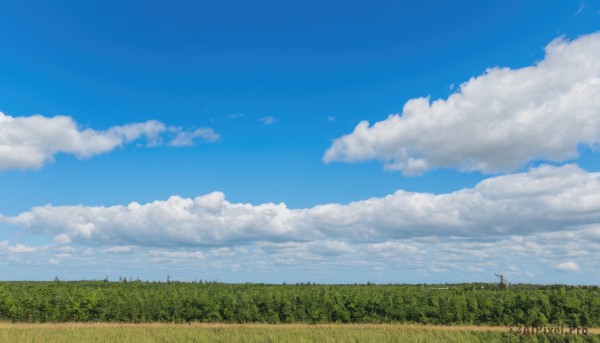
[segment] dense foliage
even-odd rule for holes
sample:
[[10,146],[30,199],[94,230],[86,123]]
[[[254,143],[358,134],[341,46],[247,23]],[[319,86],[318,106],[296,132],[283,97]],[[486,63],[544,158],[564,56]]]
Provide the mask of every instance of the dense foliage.
[[534,325],[553,324],[600,327],[600,288],[594,287],[516,285],[507,290],[490,284],[432,285],[266,285],[260,284],[103,282],[82,281],[78,282],[0,282],[0,321],[29,322],[67,322],[71,321],[134,322],[213,322],[316,323],[373,323],[410,322],[428,324],[470,324],[501,325],[524,324]]

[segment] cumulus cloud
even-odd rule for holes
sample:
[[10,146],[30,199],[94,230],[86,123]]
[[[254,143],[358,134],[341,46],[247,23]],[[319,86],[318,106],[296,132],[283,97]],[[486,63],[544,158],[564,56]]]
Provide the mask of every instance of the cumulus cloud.
[[125,206],[99,207],[73,206],[51,206],[37,207],[16,217],[5,219],[14,224],[47,233],[60,233],[68,235],[73,240],[85,241],[130,242],[143,245],[193,244],[200,245],[221,244],[225,242],[262,239],[270,240],[285,239],[300,239],[298,229],[291,223],[293,214],[284,204],[268,204],[256,205],[230,203],[224,200],[224,194],[219,191],[193,199],[174,196],[165,201],[157,201],[141,205],[135,202]]
[[193,139],[200,138],[210,142],[218,139],[218,135],[208,127],[194,130],[186,130],[176,127],[168,127],[159,121],[151,120],[144,122],[111,127],[106,130],[81,129],[72,117],[64,116],[45,117],[40,115],[24,117],[13,117],[0,112],[0,170],[15,169],[38,169],[48,162],[53,161],[55,155],[60,153],[71,154],[79,158],[87,158],[100,154],[109,152],[128,143],[144,138],[149,146],[161,144],[164,139],[168,139],[168,145],[179,146],[193,145]]
[[356,162],[374,160],[383,161],[385,169],[402,172],[407,175],[417,175],[434,168],[457,168],[463,171],[504,172],[517,169],[533,160],[564,161],[578,157],[578,146],[582,145],[597,149],[600,143],[600,47],[600,32],[569,41],[563,38],[556,39],[546,46],[544,59],[534,65],[518,69],[492,68],[462,84],[457,92],[444,99],[431,101],[429,97],[411,99],[405,104],[401,114],[394,114],[372,125],[365,121],[360,122],[351,133],[335,140],[323,157],[325,162]]
[[[269,203],[257,205],[228,202],[220,191],[193,198],[171,197],[167,200],[106,207],[98,206],[41,206],[12,217],[3,217],[3,221],[35,232],[61,236],[63,241],[90,242],[105,244],[132,244],[144,246],[232,246],[249,244],[253,242],[300,242],[325,241],[320,248],[333,252],[347,249],[339,242],[376,243],[389,240],[433,236],[478,237],[482,239],[520,234],[551,233],[555,231],[570,230],[600,223],[600,174],[589,173],[574,165],[558,167],[545,165],[523,173],[488,178],[472,188],[445,194],[436,194],[399,191],[385,197],[368,199],[347,204],[325,204],[303,209],[290,209],[284,204]],[[372,245],[372,249],[384,249],[385,246]]]
[[554,266],[556,269],[569,272],[576,272],[580,271],[579,267],[576,262],[569,261],[567,262],[560,263]]

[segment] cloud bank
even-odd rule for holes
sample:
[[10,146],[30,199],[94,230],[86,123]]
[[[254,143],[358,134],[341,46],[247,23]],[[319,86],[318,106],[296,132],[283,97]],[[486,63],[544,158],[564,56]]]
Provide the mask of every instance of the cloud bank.
[[580,144],[596,150],[600,143],[600,45],[600,32],[569,41],[560,37],[546,46],[544,59],[532,66],[518,69],[492,68],[462,84],[459,90],[447,98],[431,102],[429,97],[411,99],[405,105],[401,114],[394,114],[372,125],[365,121],[360,122],[351,133],[335,140],[323,157],[325,162],[356,162],[374,160],[382,161],[386,169],[401,172],[406,175],[417,175],[434,168],[457,168],[463,171],[481,171],[485,173],[513,171],[534,160],[543,160],[559,162],[577,158]]
[[65,116],[46,117],[39,115],[35,115],[27,117],[13,117],[0,112],[0,170],[17,169],[38,169],[47,163],[53,161],[55,155],[60,153],[71,154],[79,158],[87,158],[100,154],[109,152],[128,143],[144,138],[149,146],[160,145],[166,139],[169,146],[186,146],[193,145],[194,139],[200,138],[210,142],[218,139],[219,135],[209,128],[201,128],[193,130],[187,130],[177,127],[168,127],[159,121],[151,120],[144,122],[111,127],[106,130],[81,129],[71,117]]
[[412,282],[435,281],[442,277],[449,282],[482,281],[488,273],[490,282],[495,281],[492,272],[502,273],[512,282],[560,282],[567,275],[571,283],[598,283],[598,276],[589,272],[600,268],[600,173],[589,173],[575,165],[555,166],[544,165],[522,173],[487,178],[474,187],[445,194],[438,194],[398,191],[385,197],[368,199],[344,204],[324,204],[309,208],[291,209],[284,204],[269,203],[256,205],[228,202],[220,191],[193,198],[173,196],[166,200],[114,206],[41,206],[11,217],[0,216],[0,226],[21,228],[21,235],[47,236],[48,245],[32,246],[4,241],[0,242],[0,266],[14,278],[35,269],[46,278],[64,275],[65,270],[78,270],[77,277],[102,278],[106,275],[116,278],[123,271],[140,271],[141,278],[153,280],[156,275],[192,280],[198,276],[206,279],[232,281],[243,279],[256,282],[307,281],[330,282],[333,276],[339,282]]
[[600,224],[600,174],[589,173],[574,165],[558,167],[545,165],[523,173],[488,178],[472,188],[445,194],[418,193],[399,190],[389,196],[342,204],[326,204],[304,209],[290,209],[284,204],[269,203],[257,205],[227,202],[223,193],[216,192],[194,198],[171,197],[167,200],[106,207],[72,206],[45,206],[33,208],[16,216],[0,218],[4,222],[24,228],[32,232],[56,236],[58,241],[91,242],[97,244],[132,244],[144,246],[238,246],[259,242],[306,242],[323,240],[342,241],[353,243],[375,243],[389,240],[432,236],[447,237],[468,237],[485,240],[525,233],[530,234],[579,229],[584,226]]

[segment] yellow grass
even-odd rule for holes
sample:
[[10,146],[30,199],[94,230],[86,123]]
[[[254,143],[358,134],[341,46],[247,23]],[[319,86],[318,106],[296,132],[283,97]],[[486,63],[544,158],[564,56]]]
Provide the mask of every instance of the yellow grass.
[[[249,329],[315,329],[338,328],[363,330],[392,328],[403,329],[420,329],[450,331],[477,331],[507,332],[509,327],[503,326],[454,325],[434,325],[412,324],[339,324],[335,323],[325,324],[304,324],[300,323],[290,324],[276,324],[254,323],[239,324],[237,323],[191,323],[187,324],[173,323],[110,323],[104,322],[92,323],[88,322],[84,323],[73,322],[65,323],[20,323],[0,322],[0,329],[13,328],[47,328],[51,329],[72,328],[114,328],[118,327],[159,328],[187,328],[192,327],[197,328],[214,329],[218,328],[225,329],[238,329],[242,328]],[[590,334],[600,334],[600,328],[589,328]]]
[[[0,342],[295,342],[458,342],[519,342],[519,337],[510,335],[508,327],[463,325],[449,326],[441,326],[410,324],[243,324],[208,323],[175,324],[165,323],[143,323],[139,324],[121,323],[0,323]],[[600,328],[588,329],[594,342],[600,342]],[[537,340],[527,340],[523,342],[537,342]]]

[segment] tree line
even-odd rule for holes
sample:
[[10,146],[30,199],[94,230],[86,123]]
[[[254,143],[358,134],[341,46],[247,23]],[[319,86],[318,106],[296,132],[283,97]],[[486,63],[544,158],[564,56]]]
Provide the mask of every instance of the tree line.
[[552,286],[518,285],[505,289],[489,284],[430,285],[319,285],[315,284],[279,285],[259,284],[120,282],[94,281],[56,282],[0,282],[0,321],[27,322],[219,322],[246,323],[254,322],[273,323],[395,323],[502,325],[522,324],[527,325],[566,325],[600,327],[600,289],[595,286],[580,287],[559,285]]

